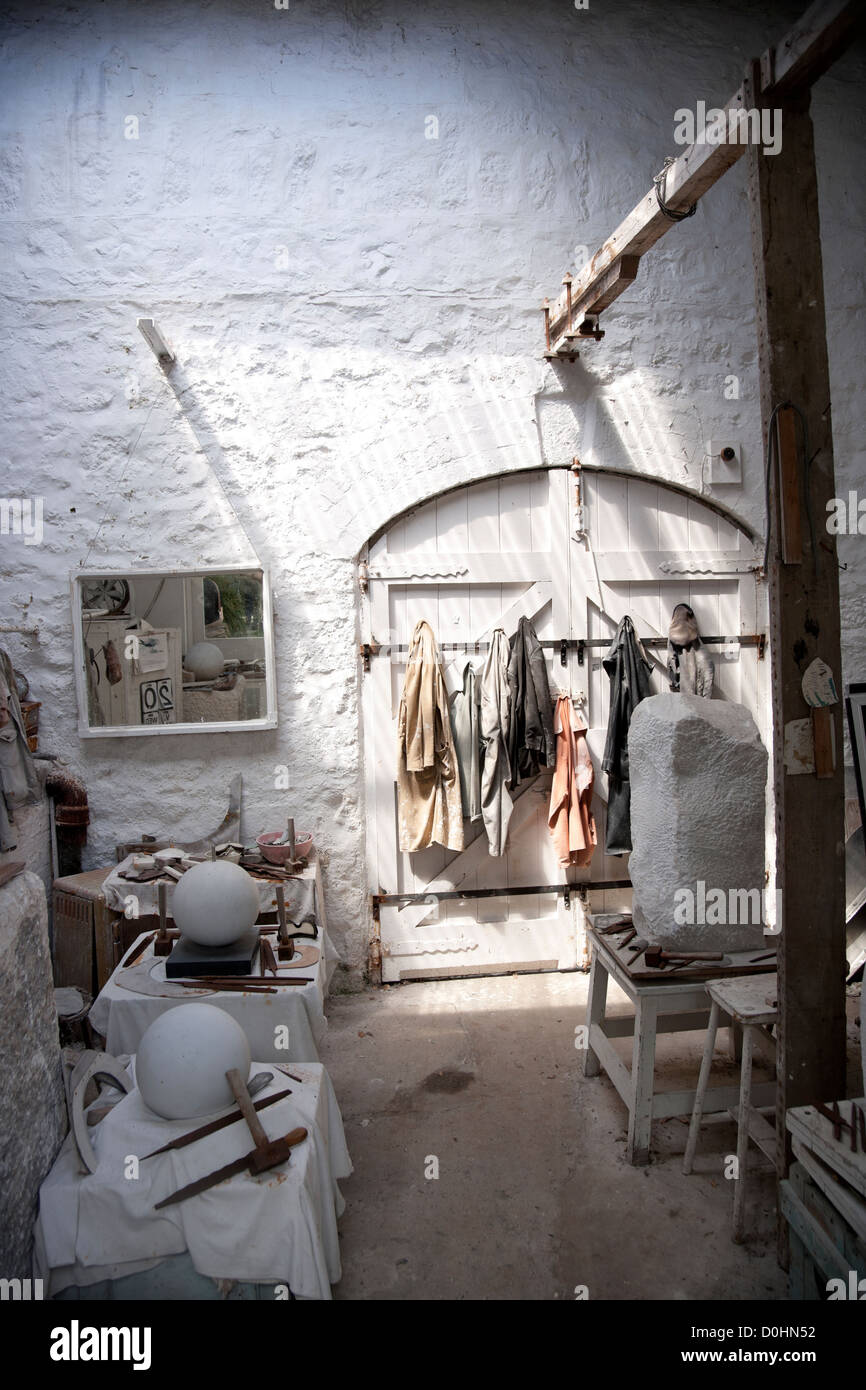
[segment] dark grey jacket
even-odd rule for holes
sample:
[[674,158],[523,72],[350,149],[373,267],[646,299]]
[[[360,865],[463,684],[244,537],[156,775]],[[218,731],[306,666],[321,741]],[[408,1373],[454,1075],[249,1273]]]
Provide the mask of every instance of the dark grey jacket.
[[510,644],[511,650],[508,669],[508,679],[511,701],[511,720],[508,742],[508,752],[511,771],[509,786],[516,786],[522,780],[536,775],[542,766],[554,766],[556,758],[552,703],[544,655],[534,628],[529,619],[522,616]]
[[620,623],[610,648],[603,660],[603,666],[610,679],[610,710],[602,768],[607,773],[609,786],[605,851],[608,855],[621,855],[631,850],[629,761],[627,744],[628,732],[634,708],[650,693],[651,663],[635,632],[632,620],[626,616]]

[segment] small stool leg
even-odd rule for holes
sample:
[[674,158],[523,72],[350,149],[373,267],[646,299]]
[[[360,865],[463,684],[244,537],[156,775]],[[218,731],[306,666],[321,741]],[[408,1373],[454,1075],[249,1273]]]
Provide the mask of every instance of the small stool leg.
[[713,999],[711,1008],[698,1082],[683,1165],[683,1171],[685,1175],[691,1174],[703,1109],[704,1099],[712,1064],[719,1018],[719,1004]]
[[737,1152],[737,1176],[735,1180],[733,1220],[733,1240],[742,1244],[744,1229],[746,1174],[749,1134],[749,1117],[751,1105],[751,1079],[753,1044],[753,1028],[745,1024],[743,1032],[743,1044],[738,1121]]
[[638,996],[636,1003],[631,1081],[632,1079],[632,1100],[630,1108],[627,1153],[630,1164],[639,1165],[648,1163],[650,1148],[658,1002],[656,998]]
[[599,1076],[601,1069],[601,1062],[591,1045],[591,1033],[593,1025],[601,1026],[605,1016],[608,982],[608,973],[597,951],[593,947],[590,976],[587,1012],[587,1024],[590,1034],[584,1056],[583,1067],[584,1076],[589,1077]]

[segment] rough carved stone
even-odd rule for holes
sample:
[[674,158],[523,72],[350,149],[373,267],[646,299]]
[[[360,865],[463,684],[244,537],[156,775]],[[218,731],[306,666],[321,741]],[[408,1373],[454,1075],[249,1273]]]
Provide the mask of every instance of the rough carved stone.
[[629,871],[634,887],[634,922],[641,936],[670,950],[748,950],[762,946],[765,875],[765,796],[768,756],[751,713],[740,704],[669,693],[649,697],[639,705],[633,717],[628,739],[631,786],[632,852]]
[[36,874],[26,871],[0,888],[0,1060],[0,1250],[0,1277],[30,1278],[32,1239],[39,1186],[52,1164],[67,1127],[59,1041],[48,940],[47,909],[44,887]]

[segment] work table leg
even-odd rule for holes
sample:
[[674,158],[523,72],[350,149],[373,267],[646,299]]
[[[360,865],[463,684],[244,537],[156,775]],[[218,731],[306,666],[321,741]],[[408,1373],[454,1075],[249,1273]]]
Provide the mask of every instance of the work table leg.
[[636,1166],[648,1163],[650,1149],[658,1000],[654,997],[642,997],[638,995],[635,1001],[635,1016],[632,1069],[631,1075],[633,1092],[629,1115],[629,1124],[627,1153],[629,1161]]
[[593,950],[591,964],[587,1013],[588,1038],[584,1058],[583,1070],[586,1077],[594,1077],[599,1075],[601,1070],[601,1061],[590,1045],[593,1025],[602,1026],[606,1008],[608,981],[608,973],[596,950]]

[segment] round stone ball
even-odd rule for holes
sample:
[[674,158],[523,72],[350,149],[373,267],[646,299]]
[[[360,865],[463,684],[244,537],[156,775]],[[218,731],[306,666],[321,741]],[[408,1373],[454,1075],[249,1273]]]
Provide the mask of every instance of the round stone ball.
[[224,666],[224,658],[220,649],[216,644],[208,642],[200,642],[194,644],[185,655],[184,662],[184,667],[200,679],[207,680],[216,677],[222,674]]
[[240,1024],[223,1010],[205,1003],[191,1002],[168,1009],[149,1026],[140,1041],[136,1057],[135,1072],[139,1091],[147,1106],[158,1115],[167,1119],[186,1119],[209,1114],[233,1103],[234,1097],[226,1075],[227,1070],[237,1069],[245,1083],[249,1076],[251,1057],[248,1041]]
[[259,894],[255,884],[248,874],[235,863],[223,859],[196,864],[188,870],[174,888],[171,905],[172,916],[183,936],[202,946],[221,947],[235,941],[256,922],[259,912]]

